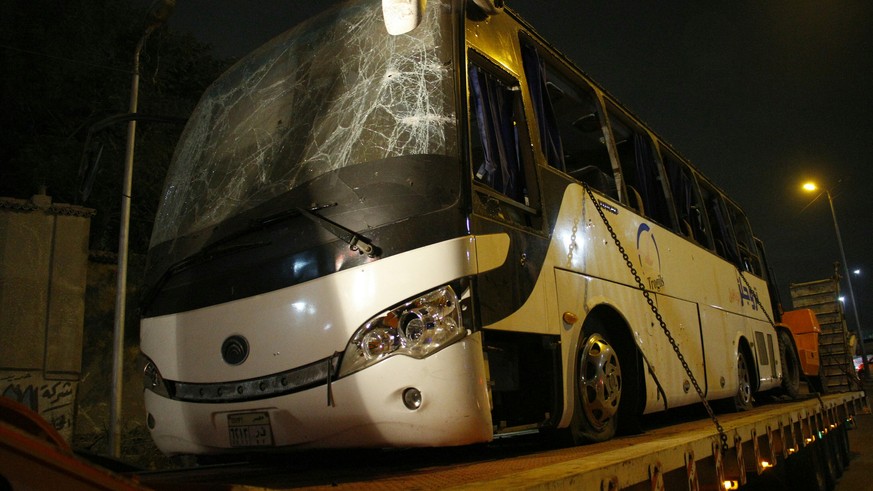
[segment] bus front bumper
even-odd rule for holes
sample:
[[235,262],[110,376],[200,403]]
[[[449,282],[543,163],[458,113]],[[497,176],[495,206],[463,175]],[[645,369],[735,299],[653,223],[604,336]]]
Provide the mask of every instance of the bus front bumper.
[[[145,390],[145,401],[152,438],[160,450],[168,455],[185,454],[210,454],[253,451],[282,447],[300,448],[452,446],[488,441],[493,437],[480,334],[474,334],[426,358],[418,360],[403,356],[393,356],[377,364],[331,383],[299,392],[267,399],[228,403],[195,403],[172,400]],[[420,405],[412,410],[404,400],[404,391],[417,390],[420,394]]]

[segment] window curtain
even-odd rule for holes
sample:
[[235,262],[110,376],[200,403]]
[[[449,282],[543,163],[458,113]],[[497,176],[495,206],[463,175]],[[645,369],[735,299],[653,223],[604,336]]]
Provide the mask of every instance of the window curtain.
[[511,90],[477,66],[471,65],[469,70],[472,104],[483,148],[484,158],[476,173],[476,178],[497,191],[517,201],[524,202],[524,178],[519,157],[517,153],[517,132],[513,117],[514,98]]

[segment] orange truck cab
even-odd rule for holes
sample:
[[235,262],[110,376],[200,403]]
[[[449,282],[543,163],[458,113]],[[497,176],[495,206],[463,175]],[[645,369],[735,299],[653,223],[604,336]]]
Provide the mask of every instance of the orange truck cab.
[[821,330],[817,317],[811,309],[798,309],[783,313],[780,325],[784,325],[791,333],[795,343],[803,374],[809,376],[819,376],[820,359],[819,354],[819,337]]

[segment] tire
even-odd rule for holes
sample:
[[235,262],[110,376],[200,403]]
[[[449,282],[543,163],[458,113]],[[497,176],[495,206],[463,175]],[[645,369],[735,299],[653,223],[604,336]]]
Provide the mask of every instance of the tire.
[[843,474],[845,470],[845,466],[841,458],[840,451],[840,445],[839,436],[836,431],[830,431],[826,436],[824,441],[827,445],[828,462],[830,463],[830,467],[833,471],[834,481],[838,480]]
[[730,409],[734,412],[746,411],[752,409],[753,405],[751,371],[749,367],[748,358],[744,349],[740,348],[737,355],[737,375],[738,387],[737,392],[732,399]]
[[615,435],[623,388],[623,380],[618,351],[611,344],[605,333],[592,332],[585,338],[577,355],[577,368],[575,380],[575,408],[569,431],[573,444],[589,443],[606,441]]
[[827,491],[831,489],[828,482],[827,473],[819,457],[816,449],[812,446],[808,446],[803,448],[797,453],[791,456],[786,460],[787,472],[789,479],[789,484],[787,489],[808,491]]
[[777,336],[780,355],[782,362],[782,379],[781,388],[783,393],[792,399],[797,399],[800,394],[800,363],[790,335],[784,331],[780,331]]
[[820,376],[810,376],[806,378],[811,391],[816,392],[820,394],[824,394],[828,392],[827,391],[822,379]]
[[836,434],[838,443],[838,453],[840,461],[844,468],[849,466],[851,458],[851,454],[847,430],[844,423],[837,428]]
[[840,475],[840,474],[833,459],[832,460],[827,438],[816,441],[811,445],[814,449],[825,478],[826,488],[829,490],[833,490],[836,482]]

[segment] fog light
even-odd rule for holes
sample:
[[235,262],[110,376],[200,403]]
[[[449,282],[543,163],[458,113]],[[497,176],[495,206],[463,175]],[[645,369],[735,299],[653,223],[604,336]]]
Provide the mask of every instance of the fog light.
[[418,389],[414,388],[408,388],[404,390],[402,397],[403,402],[406,407],[411,410],[415,410],[420,408],[422,401],[422,397],[421,393]]

